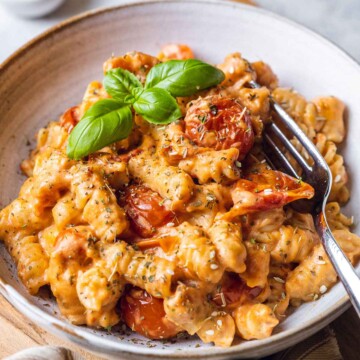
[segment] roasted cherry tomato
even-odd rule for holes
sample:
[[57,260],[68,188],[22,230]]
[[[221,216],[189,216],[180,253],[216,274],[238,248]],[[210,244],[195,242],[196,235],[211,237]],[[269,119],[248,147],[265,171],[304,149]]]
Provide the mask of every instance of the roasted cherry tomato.
[[216,96],[211,96],[204,98],[200,98],[192,103],[188,109],[185,119],[185,132],[197,145],[212,148],[216,150],[227,149],[234,146],[240,150],[239,157],[241,160],[249,151],[252,147],[254,142],[254,133],[251,122],[250,116],[246,110],[237,100]]
[[150,339],[164,339],[173,337],[179,332],[179,328],[169,320],[166,317],[162,299],[154,298],[144,290],[136,287],[137,288],[132,288],[127,292],[123,296],[121,300],[121,310],[122,318],[131,329]]
[[132,228],[136,233],[145,238],[151,237],[156,233],[156,229],[172,221],[175,215],[163,205],[163,198],[157,193],[142,185],[130,185],[125,191],[123,198],[123,206],[131,222]]
[[245,281],[240,278],[237,274],[233,273],[228,273],[219,287],[213,296],[213,301],[219,306],[231,308],[234,308],[244,303],[249,302],[257,297],[261,292],[262,288],[257,286],[252,288],[246,285]]
[[158,56],[159,59],[163,61],[174,59],[181,60],[191,59],[194,58],[194,54],[192,50],[189,46],[182,44],[169,44],[162,47],[161,51]]
[[231,194],[235,205],[233,209],[237,211],[237,215],[242,215],[251,212],[268,210],[281,207],[293,201],[300,199],[311,199],[314,195],[314,189],[308,184],[279,171],[269,170],[264,170],[258,173],[251,173],[244,179],[238,180],[234,186]]
[[60,118],[59,124],[63,127],[70,133],[75,126],[76,126],[80,119],[79,112],[79,107],[77,106],[76,106],[69,108]]

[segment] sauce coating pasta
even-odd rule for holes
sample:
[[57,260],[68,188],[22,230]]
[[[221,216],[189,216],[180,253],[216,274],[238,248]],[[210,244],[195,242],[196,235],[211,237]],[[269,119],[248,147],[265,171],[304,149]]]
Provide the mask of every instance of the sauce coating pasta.
[[[77,161],[69,159],[66,154],[68,138],[87,110],[99,101],[111,97],[99,81],[90,83],[81,102],[66,110],[59,120],[38,131],[36,148],[20,166],[28,178],[22,186],[18,198],[0,211],[0,235],[17,266],[19,278],[31,294],[36,295],[41,287],[49,286],[58,303],[62,315],[74,324],[105,328],[124,322],[131,329],[151,339],[171,338],[182,332],[199,336],[202,341],[225,347],[231,346],[235,336],[247,340],[267,338],[284,317],[289,306],[317,299],[335,284],[337,277],[316,233],[311,215],[298,213],[286,205],[299,199],[310,199],[315,191],[307,183],[270,168],[262,151],[262,131],[264,123],[271,121],[270,96],[280,103],[314,142],[328,163],[334,179],[327,211],[329,224],[341,247],[354,264],[360,256],[360,238],[351,232],[352,220],[341,213],[341,207],[349,198],[348,177],[342,156],[338,154],[337,147],[345,137],[344,104],[334,96],[318,97],[309,101],[292,90],[280,88],[278,78],[269,65],[261,61],[250,63],[237,52],[227,56],[218,67],[225,75],[221,84],[197,92],[192,96],[176,98],[183,117],[165,126],[150,125],[137,113],[129,136]],[[163,47],[157,58],[137,51],[108,59],[103,66],[104,72],[119,68],[130,71],[143,85],[150,70],[162,61],[193,59],[195,54],[188,45],[169,44]],[[254,79],[263,87],[252,90],[245,85]],[[295,147],[303,153],[301,145],[293,140]]]

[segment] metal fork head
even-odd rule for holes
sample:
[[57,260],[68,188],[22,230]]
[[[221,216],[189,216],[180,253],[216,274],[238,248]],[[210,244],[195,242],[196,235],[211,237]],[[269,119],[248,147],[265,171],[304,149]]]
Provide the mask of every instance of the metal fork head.
[[[281,106],[272,99],[270,99],[271,106],[276,115],[277,122],[270,122],[265,125],[264,130],[264,138],[263,149],[267,160],[272,167],[304,181],[311,185],[315,189],[315,194],[313,198],[309,200],[299,200],[292,203],[292,207],[299,212],[309,212],[315,214],[320,212],[325,204],[330,192],[332,180],[331,172],[325,160],[314,144],[305,134],[293,119]],[[290,140],[296,138],[306,151],[313,163],[309,165],[308,161],[303,157]],[[252,88],[258,88],[261,86],[254,81],[250,81],[248,85]],[[303,171],[300,175],[292,164],[295,161]],[[293,161],[289,160],[288,156],[292,157]],[[283,153],[286,150],[288,154]],[[290,135],[288,137],[285,132]]]
[[[315,196],[310,200],[301,200],[293,202],[292,205],[297,211],[312,213],[315,223],[315,227],[328,256],[350,297],[352,303],[360,318],[360,279],[349,261],[332,234],[326,220],[325,211],[326,202],[331,188],[332,180],[332,176],[329,168],[325,160],[312,142],[302,131],[292,118],[275,101],[271,100],[271,104],[272,108],[277,115],[279,123],[285,127],[287,133],[299,141],[313,161],[311,167],[298,152],[289,139],[274,122],[265,126],[264,137],[264,151],[270,163],[275,167],[279,166],[287,173],[299,178],[299,176],[277,143],[281,144],[299,165],[303,171],[303,176],[305,181],[312,185],[315,191]],[[254,88],[259,87],[254,81],[249,85]]]

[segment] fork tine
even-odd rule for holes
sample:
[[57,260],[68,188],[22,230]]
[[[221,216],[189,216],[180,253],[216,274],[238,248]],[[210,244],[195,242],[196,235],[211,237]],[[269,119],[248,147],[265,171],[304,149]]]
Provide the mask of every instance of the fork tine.
[[272,138],[274,137],[278,138],[285,147],[292,155],[302,168],[307,175],[311,172],[311,168],[309,165],[291,142],[284,134],[278,126],[274,123],[270,123],[270,124],[266,126],[266,131]]
[[[267,144],[271,149],[271,152],[276,156],[276,160],[280,163],[281,167],[283,167],[285,171],[286,172],[299,179],[300,178],[299,176],[283,152],[279,148],[268,133],[264,133],[264,138]],[[271,164],[275,164],[274,163],[273,159],[270,159]],[[276,168],[276,165],[272,167]],[[268,157],[270,156],[267,153]]]
[[272,105],[275,111],[278,115],[279,116],[279,120],[284,124],[306,149],[313,158],[316,154],[313,153],[314,147],[315,147],[312,141],[306,136],[304,136],[304,134],[300,127],[296,123],[294,120],[280,105],[274,101],[272,101]]
[[[279,119],[298,140],[314,160],[314,164],[307,180],[314,188],[315,194],[311,200],[301,200],[295,201],[292,205],[297,211],[302,212],[311,213],[315,221],[315,225],[317,232],[320,237],[325,250],[336,271],[344,285],[357,312],[360,318],[360,280],[351,264],[333,236],[326,220],[325,213],[325,207],[330,193],[332,181],[332,174],[327,163],[317,148],[296,123],[286,112],[281,106],[271,99],[271,105],[273,109],[278,115]],[[270,134],[265,131],[264,137],[268,146],[270,146],[275,153],[276,159],[286,167],[289,173],[292,173],[292,167],[288,167],[289,163],[285,161],[286,157],[276,145],[271,138]],[[250,81],[249,84],[252,88],[258,88],[261,86],[254,81]],[[298,161],[296,153],[292,153],[295,159]],[[281,142],[282,137],[278,132],[278,138]],[[264,153],[268,150],[264,148]],[[276,131],[275,126],[272,129]]]
[[[287,128],[292,134],[303,146],[308,153],[310,157],[312,157],[315,163],[325,169],[331,180],[331,173],[325,160],[319,152],[317,148],[311,140],[306,136],[298,125],[290,115],[277,103],[271,98],[270,102],[273,109],[277,114],[279,119]],[[261,86],[254,81],[249,81],[248,84],[251,88],[260,88]]]
[[[304,134],[302,130],[294,120],[279,104],[272,100],[272,106],[278,115],[278,117],[281,121],[289,130],[292,134],[303,146],[307,152],[310,157],[314,160],[314,166],[310,167],[310,172],[307,174],[312,177],[314,175],[313,172],[314,167],[318,169],[322,168],[328,178],[328,185],[326,190],[327,196],[330,190],[332,179],[330,169],[326,161],[320,153],[318,149],[314,143]],[[313,182],[310,184],[315,187],[317,185]]]

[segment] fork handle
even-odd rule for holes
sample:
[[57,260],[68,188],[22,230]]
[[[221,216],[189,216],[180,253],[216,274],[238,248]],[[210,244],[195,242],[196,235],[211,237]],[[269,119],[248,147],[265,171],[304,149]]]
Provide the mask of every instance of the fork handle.
[[359,317],[360,317],[360,279],[356,273],[354,268],[351,264],[348,259],[339,246],[332,234],[328,226],[323,212],[322,211],[315,215],[315,224],[318,232],[322,240],[323,245],[326,252],[339,277],[342,282]]

